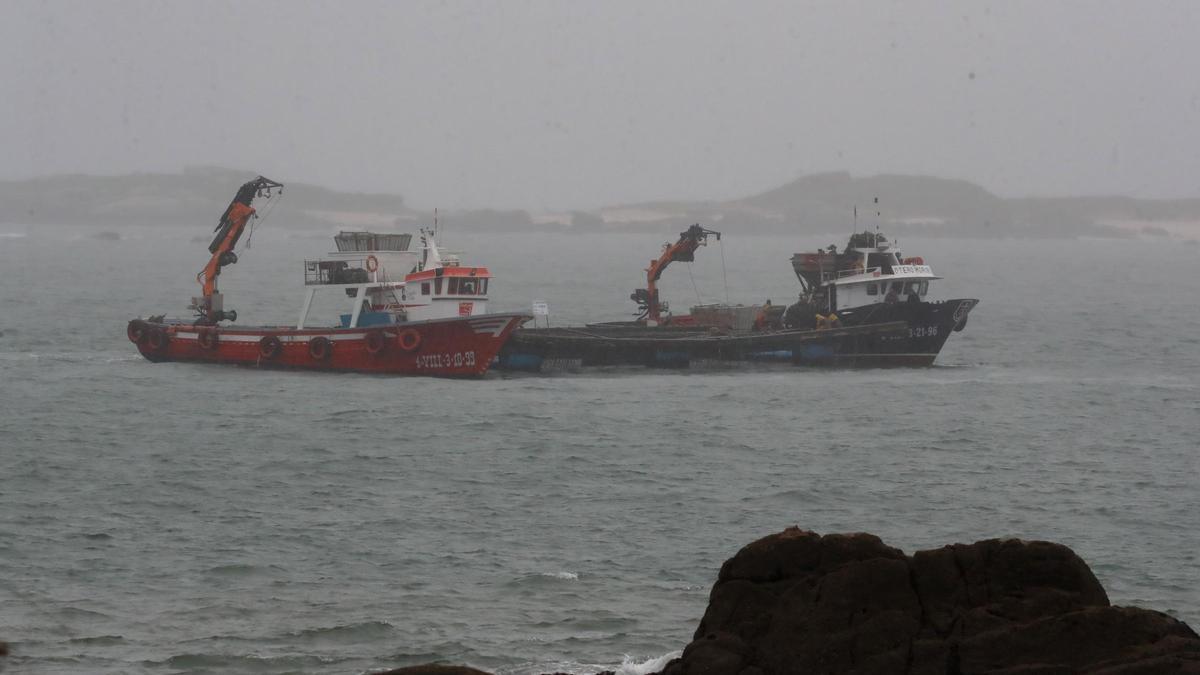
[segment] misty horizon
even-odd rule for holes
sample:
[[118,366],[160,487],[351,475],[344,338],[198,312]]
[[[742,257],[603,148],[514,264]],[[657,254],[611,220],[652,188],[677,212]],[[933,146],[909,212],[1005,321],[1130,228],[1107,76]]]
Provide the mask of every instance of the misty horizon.
[[967,180],[1003,197],[1122,195],[1140,198],[1200,198],[1197,118],[1200,83],[1178,75],[1200,58],[1191,28],[1200,24],[1200,6],[1152,3],[1134,8],[1120,3],[832,5],[677,3],[583,5],[540,3],[486,7],[467,4],[357,2],[345,6],[215,2],[202,4],[17,2],[0,7],[0,51],[5,85],[0,180],[49,175],[171,172],[195,165],[238,166],[344,191],[402,194],[423,207],[561,210],[650,201],[736,199],[812,174],[844,170],[856,176],[911,174]]
[[[1200,199],[1200,195],[1196,196],[1139,198],[1127,193],[1034,194],[1000,194],[985,184],[960,177],[898,172],[862,174],[843,169],[830,169],[797,175],[778,183],[763,186],[743,194],[688,198],[669,195],[662,195],[635,202],[618,202],[583,206],[568,204],[555,208],[536,208],[518,204],[500,206],[485,204],[463,206],[455,204],[425,204],[419,196],[404,190],[343,190],[334,185],[285,176],[281,179],[286,183],[300,183],[347,194],[382,195],[403,197],[407,208],[430,211],[436,208],[469,210],[498,208],[508,210],[525,210],[533,213],[585,211],[650,204],[682,202],[725,202],[741,200],[809,179],[831,176],[847,176],[854,181],[894,178],[911,178],[961,182],[978,187],[1002,199],[1117,198],[1143,199],[1147,201],[1171,201]],[[188,165],[175,170],[110,173],[68,172],[36,175],[2,180],[1,182],[18,183],[30,181],[51,181],[56,179],[75,177],[110,179],[133,178],[139,176],[184,176],[192,172],[239,173],[249,178],[262,173],[251,169],[214,165]]]

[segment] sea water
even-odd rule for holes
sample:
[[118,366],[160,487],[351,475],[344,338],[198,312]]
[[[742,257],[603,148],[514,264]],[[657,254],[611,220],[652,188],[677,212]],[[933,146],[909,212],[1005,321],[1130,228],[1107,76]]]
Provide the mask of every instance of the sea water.
[[[903,240],[905,255],[922,255],[944,279],[932,285],[937,296],[981,298],[964,332],[953,334],[934,368],[830,371],[771,367],[703,372],[628,369],[546,377],[491,375],[480,382],[283,371],[145,362],[125,337],[125,322],[138,315],[183,314],[206,254],[207,233],[181,227],[130,228],[99,236],[89,228],[9,228],[0,235],[0,635],[11,644],[11,672],[112,673],[353,673],[441,660],[506,673],[652,671],[690,641],[721,563],[749,541],[792,525],[824,532],[868,531],[907,551],[992,537],[1047,539],[1069,544],[1089,563],[1115,603],[1149,606],[1200,626],[1200,459],[1200,281],[1195,244],[1128,240]],[[449,227],[441,239],[469,262],[491,267],[493,310],[527,309],[533,300],[548,302],[553,326],[628,318],[647,263],[676,232],[647,235],[475,235]],[[678,313],[696,302],[787,303],[799,292],[789,255],[844,241],[845,235],[741,237],[731,232],[665,274],[661,291]],[[220,282],[241,323],[287,324],[298,315],[303,260],[330,250],[332,232],[298,232],[263,226]]]

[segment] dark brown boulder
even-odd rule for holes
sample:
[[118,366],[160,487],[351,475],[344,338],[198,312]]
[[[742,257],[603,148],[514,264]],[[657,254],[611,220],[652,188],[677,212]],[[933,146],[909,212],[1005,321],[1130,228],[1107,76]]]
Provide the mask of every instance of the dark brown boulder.
[[919,552],[909,557],[870,534],[821,535],[792,528],[749,544],[723,565],[698,630],[680,658],[668,664],[662,675],[758,675],[823,673],[1049,675],[1088,673],[1115,675],[1182,673],[1200,675],[1200,639],[1186,624],[1155,611],[1111,606],[1104,590],[1086,564],[1066,546],[1047,542],[992,540]]

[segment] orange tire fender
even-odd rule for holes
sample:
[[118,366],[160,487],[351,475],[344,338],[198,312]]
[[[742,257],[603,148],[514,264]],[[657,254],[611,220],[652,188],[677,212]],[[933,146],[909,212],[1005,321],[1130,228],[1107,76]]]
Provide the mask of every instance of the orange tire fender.
[[398,342],[400,349],[407,352],[412,352],[419,348],[422,341],[421,335],[416,329],[408,328],[400,332]]

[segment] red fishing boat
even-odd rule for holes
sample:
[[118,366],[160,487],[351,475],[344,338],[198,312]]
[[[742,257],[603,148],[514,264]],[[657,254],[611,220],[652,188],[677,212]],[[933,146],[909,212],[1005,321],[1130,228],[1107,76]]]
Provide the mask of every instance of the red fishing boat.
[[[183,361],[245,365],[258,367],[460,377],[483,376],[512,331],[531,317],[521,313],[487,314],[490,273],[486,267],[463,266],[457,256],[442,254],[432,232],[422,231],[418,250],[411,249],[412,235],[344,231],[334,238],[338,250],[323,258],[304,262],[305,297],[296,325],[233,327],[238,312],[226,309],[216,283],[223,268],[238,261],[234,248],[257,211],[250,205],[256,197],[269,199],[283,186],[261,176],[243,185],[218,223],[209,262],[196,278],[204,290],[190,305],[195,314],[192,319],[167,319],[160,315],[128,322],[127,336],[150,362]],[[336,326],[313,326],[309,316],[318,294],[332,294],[349,305]]]

